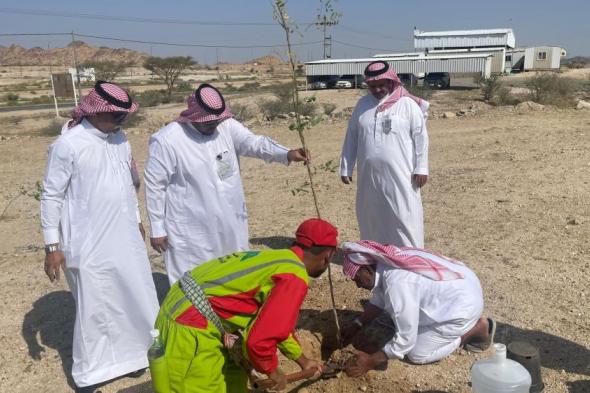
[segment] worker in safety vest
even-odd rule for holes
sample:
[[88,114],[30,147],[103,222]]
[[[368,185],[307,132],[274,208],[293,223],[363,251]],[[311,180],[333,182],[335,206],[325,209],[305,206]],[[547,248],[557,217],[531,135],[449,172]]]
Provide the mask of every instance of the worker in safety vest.
[[187,393],[206,392],[247,392],[247,373],[244,367],[238,366],[232,352],[237,348],[227,351],[235,337],[234,333],[240,331],[243,336],[239,353],[258,372],[263,373],[276,382],[275,389],[284,389],[287,382],[285,374],[278,368],[277,348],[288,358],[298,363],[302,370],[315,369],[320,374],[323,368],[322,362],[310,359],[304,355],[294,333],[299,311],[308,290],[308,277],[319,277],[327,268],[337,246],[337,229],[328,222],[318,219],[308,219],[297,228],[295,243],[288,249],[238,252],[209,261],[185,273],[178,282],[173,285],[162,305],[156,321],[165,349],[165,358],[170,391]]

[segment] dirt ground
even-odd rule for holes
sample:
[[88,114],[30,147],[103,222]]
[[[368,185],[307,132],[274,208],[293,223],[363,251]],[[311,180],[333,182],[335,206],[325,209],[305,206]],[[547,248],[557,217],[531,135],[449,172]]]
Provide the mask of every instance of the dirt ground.
[[[590,184],[590,111],[546,109],[539,111],[517,111],[512,108],[491,108],[479,105],[476,114],[450,119],[430,119],[430,178],[423,191],[427,247],[466,262],[480,277],[485,293],[486,313],[499,321],[497,341],[506,343],[517,339],[528,340],[540,348],[546,392],[590,392],[590,309],[588,305],[590,268]],[[64,281],[52,285],[42,272],[43,243],[39,227],[39,204],[33,197],[24,195],[14,200],[0,224],[3,241],[0,245],[0,298],[3,314],[0,320],[0,392],[71,392],[69,374],[74,313],[73,300]],[[286,247],[299,221],[315,214],[309,193],[290,193],[304,182],[307,174],[302,166],[282,167],[244,158],[242,172],[249,211],[252,248]],[[469,392],[469,367],[482,356],[459,351],[439,363],[420,366],[391,360],[386,370],[372,371],[360,379],[340,378],[288,386],[291,392]],[[47,149],[53,138],[30,135],[30,127],[43,119],[14,124],[3,114],[1,135],[12,136],[0,142],[0,208],[16,195],[21,186],[30,191],[43,176]],[[341,240],[357,240],[359,235],[354,210],[355,188],[341,183],[337,174],[317,168],[316,172],[322,216],[338,225]],[[327,277],[312,281],[310,291],[301,313],[298,328],[305,350],[317,357],[321,356],[321,342],[333,337],[334,327],[331,316]],[[345,120],[327,120],[307,132],[315,166],[338,159],[346,125]],[[180,105],[150,109],[141,125],[127,131],[135,156],[141,168],[146,160],[148,136],[181,109]],[[360,312],[368,294],[343,277],[337,260],[333,267],[337,304],[342,325],[348,323]],[[148,372],[139,378],[122,378],[101,388],[102,392],[138,393],[150,391]],[[289,146],[297,146],[297,136],[283,123],[255,125],[253,131],[271,136]],[[318,102],[335,102],[340,110],[354,105],[359,93],[351,91],[317,91]],[[469,101],[452,99],[452,91],[434,95],[433,108],[460,110],[469,107]],[[391,333],[375,324],[365,333],[377,349]],[[164,289],[163,261],[150,249],[152,267],[158,288]],[[287,370],[297,369],[285,362]]]

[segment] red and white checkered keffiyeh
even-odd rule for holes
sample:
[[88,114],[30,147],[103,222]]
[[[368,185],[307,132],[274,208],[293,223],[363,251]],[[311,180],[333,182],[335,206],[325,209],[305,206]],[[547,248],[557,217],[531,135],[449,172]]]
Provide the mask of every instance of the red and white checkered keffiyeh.
[[[365,70],[365,82],[368,83],[374,81],[386,79],[391,81],[390,94],[383,103],[379,105],[377,111],[381,112],[391,107],[404,96],[410,98],[416,102],[426,118],[430,104],[426,101],[409,93],[402,83],[398,76],[391,68],[388,63],[381,61],[375,61],[368,65]],[[369,74],[375,73],[378,75],[366,75]]]
[[187,109],[183,111],[175,121],[182,123],[202,123],[212,121],[220,121],[234,116],[226,105],[223,97],[217,89],[208,84],[201,84],[195,93],[190,95],[187,100]]
[[[94,88],[86,96],[82,98],[79,105],[72,110],[72,120],[68,123],[68,127],[71,128],[80,123],[84,117],[94,115],[99,113],[118,112],[124,112],[131,113],[136,112],[139,106],[137,102],[133,102],[127,92],[123,89],[115,84],[101,81],[97,81]],[[102,91],[102,93],[110,97],[110,101],[101,94],[97,89]]]
[[343,270],[345,275],[353,279],[361,267],[370,265],[381,264],[397,269],[401,269],[413,272],[435,281],[444,281],[462,279],[463,275],[446,267],[439,262],[440,259],[457,264],[462,265],[462,263],[434,252],[422,249],[410,247],[403,247],[399,248],[393,245],[383,244],[377,242],[364,240],[357,242],[345,242],[341,246],[344,252],[344,261]]

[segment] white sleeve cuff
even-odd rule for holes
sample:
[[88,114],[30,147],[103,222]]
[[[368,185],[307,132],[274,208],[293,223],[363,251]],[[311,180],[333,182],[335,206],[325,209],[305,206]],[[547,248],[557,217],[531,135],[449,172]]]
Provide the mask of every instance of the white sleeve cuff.
[[43,234],[44,240],[46,245],[58,243],[60,242],[60,236],[58,228],[46,228],[44,229],[43,230]]
[[418,167],[413,172],[413,174],[418,175],[428,175],[428,168]]
[[167,236],[167,234],[164,223],[163,221],[158,221],[156,222],[151,222],[151,237],[153,238],[157,238]]
[[138,210],[137,208],[136,213],[137,222],[139,223],[143,222],[141,220],[141,217],[139,209]]
[[276,156],[279,161],[280,162],[285,165],[288,166],[290,163],[288,159],[288,154],[289,150],[288,149],[283,147],[284,150],[282,151],[279,150],[276,154]]

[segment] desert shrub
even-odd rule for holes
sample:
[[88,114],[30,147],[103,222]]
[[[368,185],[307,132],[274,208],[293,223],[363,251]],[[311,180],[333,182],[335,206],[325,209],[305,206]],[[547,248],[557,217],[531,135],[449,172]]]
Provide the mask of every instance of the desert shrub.
[[188,91],[193,91],[194,89],[191,83],[187,81],[182,81],[177,83],[176,88],[177,91],[185,92]]
[[477,76],[474,81],[480,86],[484,102],[491,102],[497,94],[499,90],[503,87],[500,79],[500,75],[495,74],[487,78],[481,76]]
[[[260,109],[267,118],[272,119],[276,118],[280,114],[285,114],[294,112],[292,100],[293,84],[291,83],[287,83],[270,86],[270,92],[276,97],[272,99],[263,100],[258,103]],[[314,116],[318,109],[318,105],[315,101],[315,97],[311,97],[301,102],[300,101],[299,112],[302,116]]]
[[427,100],[431,97],[433,93],[432,89],[426,86],[422,86],[414,85],[412,86],[405,86],[408,91],[413,95],[421,98]]
[[32,95],[36,95],[37,93],[37,91],[33,90],[31,90],[30,93]]
[[542,104],[554,105],[560,107],[572,106],[575,100],[576,84],[572,79],[553,74],[543,73],[534,76],[527,81],[526,80],[526,85],[530,92],[529,94],[530,100]]
[[248,82],[239,88],[238,89],[238,90],[243,92],[246,91],[251,91],[256,90],[260,88],[260,83],[258,82]]
[[17,104],[19,97],[19,95],[14,93],[9,93],[4,96],[4,100],[6,101],[8,105],[13,105]]
[[255,117],[255,112],[250,108],[248,106],[237,103],[231,103],[230,106],[231,110],[234,115],[234,116],[238,121],[243,122],[251,119]]
[[53,98],[50,96],[46,95],[42,95],[42,96],[32,98],[31,103],[34,104],[42,104],[51,103],[53,102]]
[[163,103],[169,103],[170,98],[168,96],[166,90],[149,90],[141,93],[134,94],[134,99],[138,102],[140,106],[145,107],[151,107],[156,106]]
[[300,114],[304,116],[310,116],[310,117],[315,115],[318,109],[318,104],[314,101],[316,100],[308,100],[310,101],[305,101],[300,103],[299,110]]
[[522,100],[520,100],[512,94],[509,88],[505,86],[501,86],[500,88],[496,90],[495,94],[492,98],[490,102],[494,105],[498,106],[507,105],[514,105],[518,104]]
[[587,64],[583,62],[579,61],[573,61],[567,64],[567,66],[568,68],[573,69],[580,69],[585,68]]
[[337,106],[335,104],[331,103],[322,103],[322,107],[325,115],[330,116],[335,110]]
[[130,128],[138,127],[145,119],[144,115],[141,108],[137,111],[138,112],[133,113],[128,116],[123,124],[123,129]]
[[54,137],[60,135],[63,124],[66,120],[59,120],[53,117],[50,122],[50,123],[35,130],[34,133],[35,134],[46,137]]
[[511,92],[509,88],[502,83],[501,76],[497,74],[485,79],[482,75],[475,78],[475,82],[480,86],[482,95],[484,101],[497,106],[506,105],[513,105],[518,103],[519,101]]
[[222,90],[223,90],[224,93],[230,93],[237,92],[239,89],[231,83],[227,83],[226,81],[225,85]]
[[291,106],[286,106],[284,102],[280,100],[276,99],[263,99],[257,103],[260,110],[266,118],[271,119],[275,119],[278,115],[287,113],[291,110]]

